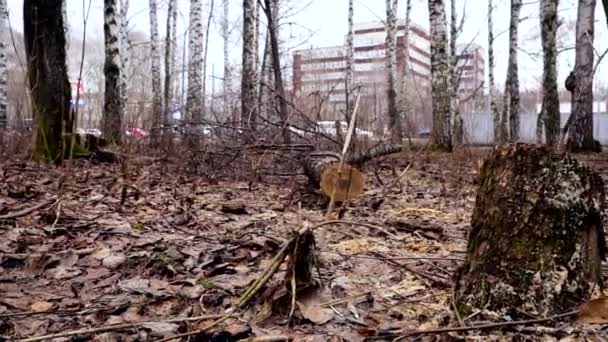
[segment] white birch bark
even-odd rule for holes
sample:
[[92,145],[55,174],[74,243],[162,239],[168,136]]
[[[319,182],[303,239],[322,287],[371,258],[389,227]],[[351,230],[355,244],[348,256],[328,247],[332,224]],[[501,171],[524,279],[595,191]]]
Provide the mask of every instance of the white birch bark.
[[104,0],[104,28],[105,58],[104,71],[105,81],[103,123],[103,134],[109,141],[118,143],[121,139],[121,127],[123,114],[122,111],[124,107],[121,103],[120,88],[120,74],[121,72],[120,63],[119,17],[120,18],[117,0]]
[[[225,118],[230,117],[230,98],[229,98],[231,90],[231,68],[229,54],[230,35],[229,26],[229,12],[230,0],[223,0],[223,9],[221,25],[221,30],[223,42],[223,114]],[[232,116],[233,121],[237,121],[237,117]]]
[[[255,10],[257,6],[257,1],[253,0],[243,0],[243,30],[242,63],[241,94],[241,127],[248,128],[250,123],[250,119],[257,115],[256,100],[256,81],[255,56],[256,46],[255,23],[256,19]],[[248,141],[254,138],[248,133]]]
[[405,25],[403,39],[403,66],[401,72],[401,83],[399,101],[399,109],[401,112],[401,116],[407,123],[410,113],[410,103],[407,90],[409,84],[408,80],[413,78],[410,77],[411,68],[410,70],[409,38],[411,23],[411,11],[412,7],[411,0],[407,0],[406,2]]
[[122,112],[124,116],[127,112],[128,94],[128,85],[129,55],[128,24],[128,16],[129,0],[120,0],[120,32],[119,37],[120,41],[120,45],[119,49],[120,53],[120,62],[121,66],[120,81],[120,88],[119,90],[121,99],[121,103],[123,107]]
[[208,50],[209,44],[208,45],[210,34],[210,30],[213,17],[214,9],[214,0],[210,0],[210,8],[206,27],[204,48],[203,61],[203,65],[202,88],[202,108],[205,109],[206,107],[206,100],[207,92],[206,88],[207,82]]
[[162,120],[163,105],[162,104],[161,71],[161,58],[159,42],[158,23],[157,9],[158,5],[157,0],[149,0],[150,29],[151,31],[150,37],[151,43],[151,47],[150,51],[151,55],[151,69],[152,85],[153,107],[153,120],[152,139],[154,144],[159,143],[160,131],[161,133],[160,127]]
[[554,145],[559,141],[560,127],[560,113],[559,98],[557,80],[557,43],[556,39],[558,26],[558,12],[559,0],[540,0],[540,16],[541,38],[543,53],[543,80],[542,84],[543,92],[543,96],[541,112],[539,115],[538,125],[541,130],[544,122],[546,143],[549,145]]
[[172,79],[173,81],[171,87],[171,91],[174,101],[177,96],[177,88],[178,80],[177,73],[178,75],[177,68],[177,48],[178,44],[177,39],[177,27],[178,11],[178,7],[179,1],[175,1],[173,8],[173,12],[171,13],[172,17],[172,27],[171,31],[173,32],[171,44],[172,46],[171,55],[170,60],[171,58],[171,64],[170,69],[173,75]]
[[187,117],[194,122],[199,122],[202,118],[204,108],[202,106],[202,85],[203,81],[202,77],[203,61],[204,57],[203,44],[202,4],[202,0],[191,0],[190,15],[190,23],[189,46],[188,81],[187,104]]
[[451,123],[450,110],[450,79],[448,50],[447,23],[444,0],[428,0],[430,23],[431,49],[431,88],[433,119],[433,125],[431,137],[431,143],[434,149],[448,151],[452,151]]
[[177,0],[169,0],[168,5],[166,25],[165,48],[165,58],[164,63],[165,67],[164,88],[164,104],[163,117],[162,121],[164,125],[168,125],[170,112],[172,105],[173,94],[172,87],[173,82],[172,77],[172,61],[174,53],[173,36],[177,34],[173,29],[173,13],[177,4]]
[[508,125],[509,129],[508,132],[503,132],[509,137],[503,136],[503,141],[517,142],[519,139],[519,109],[520,105],[519,86],[517,53],[518,51],[518,32],[519,22],[522,4],[522,0],[511,0],[511,13],[509,31],[509,52],[507,74],[505,85],[505,105],[503,109],[502,125],[504,130]]
[[494,54],[493,45],[494,41],[493,26],[493,4],[492,0],[488,0],[488,18],[487,16],[488,24],[488,59],[489,91],[488,89],[489,97],[490,109],[494,119],[494,141],[497,143],[503,141],[501,126],[501,119],[496,102],[494,94],[495,85],[494,72]]
[[8,59],[7,55],[8,43],[8,34],[5,33],[8,31],[8,13],[7,0],[0,0],[0,129],[5,129],[8,125],[8,88]]
[[386,88],[387,100],[387,106],[388,126],[391,136],[391,141],[394,143],[400,143],[402,139],[402,134],[400,117],[397,105],[397,97],[395,80],[396,52],[396,32],[397,20],[396,16],[398,0],[386,0],[386,22],[387,26],[386,31],[386,55],[387,89]]
[[575,82],[572,98],[572,111],[571,115],[573,116],[572,126],[569,131],[567,143],[568,149],[572,151],[578,151],[593,150],[596,148],[593,137],[593,96],[594,42],[594,19],[595,14],[596,0],[579,0],[576,25],[576,46],[574,76]]
[[346,77],[345,92],[346,118],[350,121],[351,114],[351,110],[350,97],[353,87],[354,61],[354,31],[353,27],[354,25],[353,21],[354,11],[353,0],[349,0],[348,9],[348,30],[346,42]]
[[460,115],[459,100],[459,71],[457,65],[458,59],[456,47],[456,43],[458,35],[458,28],[456,8],[456,0],[450,0],[451,7],[450,32],[450,81],[452,86],[451,93],[451,104],[453,116],[454,143],[459,145],[463,143],[463,121]]

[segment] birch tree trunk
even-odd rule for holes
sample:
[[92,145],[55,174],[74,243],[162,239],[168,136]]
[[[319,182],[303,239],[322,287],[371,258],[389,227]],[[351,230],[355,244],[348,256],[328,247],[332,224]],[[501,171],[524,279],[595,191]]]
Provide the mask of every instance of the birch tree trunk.
[[557,52],[556,37],[558,26],[558,10],[559,0],[540,0],[540,7],[541,38],[543,51],[543,95],[542,106],[540,116],[544,122],[546,145],[553,145],[558,143],[560,131],[560,113],[559,98],[557,80]]
[[433,149],[451,152],[452,148],[450,105],[449,63],[447,41],[447,22],[445,10],[445,5],[443,0],[428,0],[430,23],[431,49],[431,87],[432,97],[433,125],[431,137],[431,142]]
[[7,67],[8,60],[7,56],[8,40],[8,35],[4,34],[8,31],[8,9],[6,0],[0,0],[0,77],[0,129],[4,129],[7,128],[8,114],[8,96],[7,92],[8,82],[8,71]]
[[353,0],[349,0],[348,6],[348,30],[346,42],[346,75],[345,94],[346,116],[347,120],[350,121],[352,108],[351,109],[350,97],[353,87],[354,61],[354,30],[353,28],[354,24],[353,20],[354,14],[354,7]]
[[223,0],[223,11],[221,25],[221,30],[223,42],[223,114],[225,118],[232,117],[234,122],[238,122],[238,117],[234,113],[230,113],[231,109],[230,102],[230,95],[232,83],[231,76],[231,70],[229,54],[230,35],[229,26],[229,12],[230,0]]
[[[243,35],[242,68],[241,91],[241,127],[248,129],[251,119],[257,116],[256,93],[255,47],[257,38],[255,34],[255,8],[258,3],[254,0],[243,0]],[[253,141],[253,135],[247,131],[244,138],[249,142]]]
[[104,31],[105,53],[104,73],[105,81],[103,123],[103,133],[107,140],[114,143],[120,143],[121,139],[121,135],[122,119],[123,115],[122,111],[124,107],[121,102],[120,83],[120,76],[121,72],[120,63],[120,47],[119,24],[119,16],[117,0],[104,0]]
[[387,26],[386,31],[386,61],[387,83],[387,113],[388,125],[391,135],[391,141],[394,143],[400,143],[402,140],[401,122],[397,105],[397,97],[395,81],[396,51],[396,30],[397,22],[396,13],[398,4],[398,0],[386,0],[386,22]]
[[175,1],[171,15],[173,16],[172,23],[172,28],[171,30],[173,34],[171,44],[172,46],[171,51],[170,64],[171,62],[170,69],[173,75],[172,79],[171,90],[172,98],[177,104],[177,98],[178,80],[177,73],[178,75],[177,66],[177,48],[178,44],[177,39],[177,28],[178,10],[178,6],[179,2]]
[[27,69],[34,119],[34,155],[36,159],[61,162],[63,158],[64,146],[63,132],[71,133],[73,128],[69,126],[73,123],[70,111],[71,89],[67,73],[64,29],[61,8],[63,0],[49,0],[45,1],[23,0],[23,20],[25,49],[27,61]]
[[572,99],[572,113],[573,119],[567,142],[567,148],[571,151],[587,151],[594,150],[593,129],[593,86],[594,52],[593,44],[594,38],[594,17],[596,4],[596,0],[579,0],[576,27],[576,48],[574,74],[575,82]]
[[463,143],[463,123],[461,115],[460,117],[459,104],[459,84],[460,80],[459,73],[457,66],[458,58],[456,48],[456,42],[458,34],[458,27],[455,0],[450,0],[451,8],[450,33],[450,73],[452,89],[452,107],[454,123],[454,128],[453,126],[455,144],[459,145]]
[[265,10],[268,23],[270,23],[269,27],[269,31],[271,50],[272,61],[276,95],[278,97],[279,107],[279,116],[283,140],[283,143],[288,144],[291,142],[290,133],[287,120],[288,120],[288,109],[286,95],[283,83],[280,58],[279,50],[278,17],[273,11],[272,0],[265,0]]
[[409,47],[410,49],[409,41],[409,37],[411,22],[411,11],[412,7],[411,0],[406,0],[405,25],[403,39],[403,67],[401,73],[401,84],[399,100],[399,107],[401,119],[407,121],[410,114],[410,102],[408,96],[408,80],[410,76],[410,64]]
[[203,46],[202,8],[202,0],[191,0],[190,5],[190,25],[189,42],[188,85],[186,110],[188,119],[198,124],[202,118],[202,113],[204,109],[202,106],[202,73],[204,53]]
[[128,94],[128,82],[129,55],[128,22],[128,16],[129,0],[121,0],[120,3],[120,58],[121,69],[120,78],[120,88],[119,88],[121,100],[121,104],[123,107],[121,111],[124,116],[127,112]]
[[519,90],[518,67],[517,55],[518,47],[518,29],[522,3],[522,0],[511,0],[511,11],[509,31],[509,53],[507,73],[505,88],[505,104],[503,112],[502,126],[506,128],[508,119],[509,132],[508,130],[508,141],[515,142],[519,141],[519,113],[520,101]]
[[165,66],[164,89],[164,99],[163,122],[164,125],[168,125],[170,112],[172,105],[173,94],[172,89],[172,62],[174,46],[173,43],[173,37],[176,33],[173,29],[173,13],[178,3],[174,0],[169,0],[168,5],[166,25],[165,46],[165,58],[164,62]]
[[210,30],[212,22],[214,9],[214,0],[211,0],[210,5],[209,13],[206,27],[204,47],[203,60],[202,88],[202,102],[201,106],[206,112],[206,99],[207,91],[206,93],[207,77],[208,51],[209,43]]
[[153,98],[153,128],[151,131],[151,138],[154,145],[158,144],[161,131],[160,126],[162,118],[163,109],[162,102],[161,75],[161,59],[159,43],[157,8],[158,5],[157,0],[149,0],[150,21],[151,59],[152,94]]
[[494,119],[494,139],[495,143],[499,143],[505,140],[502,136],[503,131],[501,128],[501,119],[496,102],[494,94],[495,85],[494,74],[494,58],[493,45],[494,41],[493,28],[493,4],[492,0],[488,0],[488,59],[489,91],[488,89],[489,97],[490,109]]

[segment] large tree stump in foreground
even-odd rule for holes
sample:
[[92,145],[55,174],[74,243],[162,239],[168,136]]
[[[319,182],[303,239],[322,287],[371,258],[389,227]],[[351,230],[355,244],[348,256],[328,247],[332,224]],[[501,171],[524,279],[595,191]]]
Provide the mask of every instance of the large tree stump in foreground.
[[603,226],[605,202],[603,180],[589,168],[568,155],[558,154],[542,146],[518,144],[498,147],[481,168],[480,182],[473,214],[465,264],[458,272],[454,297],[456,310],[463,317],[479,310],[485,310],[517,318],[553,315],[574,309],[602,287],[600,264],[605,254],[605,243]]

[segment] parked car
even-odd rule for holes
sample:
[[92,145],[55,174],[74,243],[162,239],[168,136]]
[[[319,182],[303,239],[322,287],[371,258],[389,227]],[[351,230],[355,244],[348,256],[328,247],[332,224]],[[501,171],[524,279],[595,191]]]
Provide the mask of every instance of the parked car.
[[128,128],[125,133],[127,136],[139,138],[147,137],[149,134],[148,132],[140,128]]
[[92,129],[88,129],[86,130],[86,134],[90,134],[96,137],[100,137],[102,136],[102,132],[99,129],[93,128]]

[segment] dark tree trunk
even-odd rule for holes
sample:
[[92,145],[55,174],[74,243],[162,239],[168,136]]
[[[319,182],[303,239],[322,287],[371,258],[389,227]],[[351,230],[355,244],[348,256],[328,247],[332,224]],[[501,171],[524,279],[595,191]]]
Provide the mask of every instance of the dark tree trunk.
[[272,12],[272,0],[265,0],[265,8],[264,8],[268,22],[270,23],[269,30],[271,50],[272,62],[274,73],[274,79],[279,105],[279,115],[282,128],[283,143],[288,144],[291,142],[290,133],[287,121],[288,113],[288,107],[282,77],[278,39],[278,19],[274,17],[277,14]]
[[596,0],[579,0],[578,5],[576,32],[576,46],[574,76],[574,87],[572,95],[572,118],[571,125],[568,136],[567,145],[568,150],[576,152],[581,151],[593,151],[597,149],[596,145],[593,138],[593,85],[594,53],[593,40],[594,42],[594,20]]
[[34,158],[59,162],[63,159],[64,145],[63,133],[71,134],[73,122],[70,109],[71,91],[67,72],[65,47],[66,43],[62,12],[62,0],[24,0],[23,10],[24,22],[24,35],[28,72],[29,83],[31,94],[35,128],[34,137]]
[[487,310],[516,319],[529,315],[544,317],[569,311],[589,298],[593,291],[602,288],[601,260],[605,257],[605,243],[603,227],[605,205],[603,180],[596,173],[570,156],[556,153],[546,146],[515,144],[498,147],[482,167],[475,207],[472,218],[465,265],[458,271],[454,299],[459,314],[465,316],[477,310]]
[[104,26],[105,56],[104,70],[105,82],[104,102],[103,125],[103,133],[108,140],[115,143],[120,143],[121,137],[121,126],[123,105],[121,103],[121,97],[119,85],[120,73],[119,33],[119,26],[117,21],[118,15],[117,0],[104,0],[105,21]]

